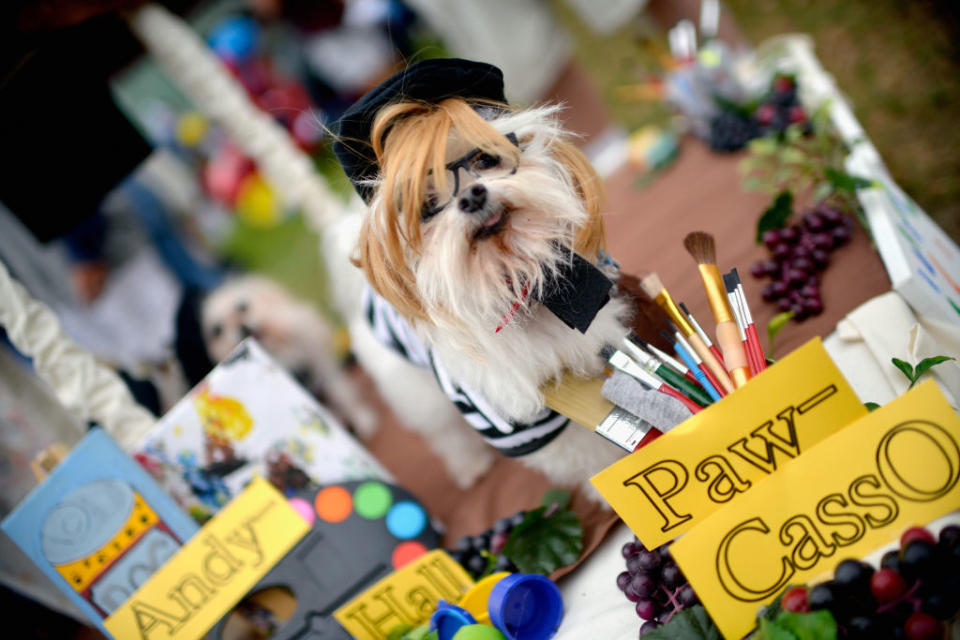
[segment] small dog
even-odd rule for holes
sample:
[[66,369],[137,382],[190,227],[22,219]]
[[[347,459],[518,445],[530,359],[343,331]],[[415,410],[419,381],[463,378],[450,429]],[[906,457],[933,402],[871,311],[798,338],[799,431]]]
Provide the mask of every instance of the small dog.
[[[517,456],[558,484],[582,485],[593,498],[601,500],[586,480],[623,454],[615,445],[590,432],[595,425],[578,426],[546,408],[540,389],[568,371],[581,376],[599,376],[604,366],[599,350],[606,344],[617,344],[628,332],[630,305],[616,295],[602,308],[583,333],[573,330],[539,302],[558,281],[576,252],[615,278],[616,268],[599,260],[603,239],[600,181],[587,160],[567,139],[557,120],[558,106],[515,111],[507,107],[495,83],[500,71],[488,65],[455,60],[423,62],[371,93],[415,92],[418,82],[446,84],[451,68],[455,84],[465,69],[467,80],[451,93],[444,85],[437,96],[417,95],[413,99],[387,100],[370,119],[367,161],[374,170],[357,163],[356,138],[347,139],[342,126],[337,154],[369,207],[358,233],[356,261],[372,287],[359,314],[378,338],[416,364],[432,369],[443,390],[478,433],[503,453]],[[436,446],[453,476],[479,456],[476,447],[460,449]],[[357,355],[366,369],[377,370],[377,360]],[[492,91],[482,88],[493,73]]]
[[223,361],[244,338],[252,337],[303,385],[323,402],[362,439],[370,436],[375,431],[377,422],[376,412],[362,401],[359,391],[334,357],[333,330],[317,311],[307,304],[294,298],[280,285],[264,277],[248,275],[231,279],[204,298],[201,309],[201,326],[208,353],[214,362]]

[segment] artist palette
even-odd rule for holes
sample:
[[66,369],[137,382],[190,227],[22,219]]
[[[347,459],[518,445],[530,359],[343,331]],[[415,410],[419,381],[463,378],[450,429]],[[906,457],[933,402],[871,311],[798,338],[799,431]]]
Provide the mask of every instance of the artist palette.
[[[421,503],[405,489],[379,481],[371,480],[328,485],[317,489],[296,491],[288,500],[290,504],[313,528],[251,591],[250,595],[216,625],[208,637],[225,640],[241,637],[234,631],[241,627],[237,617],[246,618],[245,627],[256,626],[260,635],[276,639],[301,638],[346,639],[351,637],[332,616],[333,611],[366,588],[393,571],[416,559],[438,545],[439,537]],[[249,620],[260,616],[260,623]]]

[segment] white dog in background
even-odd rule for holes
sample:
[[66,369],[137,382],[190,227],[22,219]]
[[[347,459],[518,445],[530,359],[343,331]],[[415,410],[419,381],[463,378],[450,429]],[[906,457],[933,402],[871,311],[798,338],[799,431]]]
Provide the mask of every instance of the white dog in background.
[[375,431],[377,423],[376,411],[362,400],[358,388],[345,372],[335,355],[333,330],[320,313],[308,304],[295,298],[279,284],[263,276],[247,275],[229,280],[206,297],[201,308],[201,325],[207,350],[213,362],[221,362],[244,339],[251,336],[287,370],[361,438],[367,438]]

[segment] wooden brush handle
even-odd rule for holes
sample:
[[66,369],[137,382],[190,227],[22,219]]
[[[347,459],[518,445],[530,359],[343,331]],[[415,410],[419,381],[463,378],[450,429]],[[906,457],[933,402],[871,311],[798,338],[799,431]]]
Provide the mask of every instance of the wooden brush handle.
[[749,366],[736,322],[719,322],[716,327],[716,337],[724,358],[724,362],[737,388],[743,386],[749,379]]
[[726,393],[731,393],[736,389],[727,371],[709,349],[701,338],[696,333],[687,336],[687,340],[700,358],[713,374]]

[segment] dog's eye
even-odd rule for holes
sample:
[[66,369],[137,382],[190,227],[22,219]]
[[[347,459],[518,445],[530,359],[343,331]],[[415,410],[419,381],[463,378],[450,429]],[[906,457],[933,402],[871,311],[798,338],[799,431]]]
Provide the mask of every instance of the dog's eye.
[[480,171],[493,168],[500,165],[500,158],[499,156],[486,153],[481,153],[472,161],[473,168]]
[[236,308],[236,312],[241,313],[241,314],[246,312],[248,308],[248,305],[246,301],[239,301],[236,305],[235,310]]
[[211,339],[216,339],[220,337],[223,331],[223,328],[221,324],[217,323],[210,327],[208,332]]

